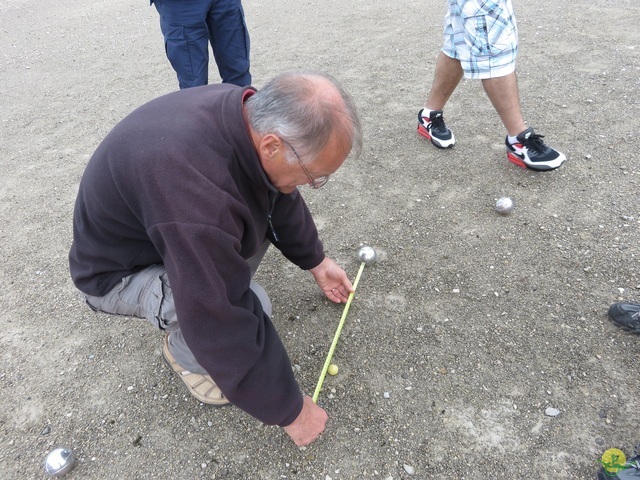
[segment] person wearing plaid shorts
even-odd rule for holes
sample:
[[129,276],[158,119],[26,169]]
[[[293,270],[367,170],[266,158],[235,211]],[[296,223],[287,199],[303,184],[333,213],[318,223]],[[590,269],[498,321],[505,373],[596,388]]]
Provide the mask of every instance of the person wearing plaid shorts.
[[526,126],[521,112],[515,65],[518,49],[518,39],[517,24],[511,0],[448,0],[448,9],[444,23],[444,43],[436,64],[433,83],[425,105],[418,115],[418,133],[428,139],[438,148],[449,148],[455,145],[455,137],[444,121],[443,108],[463,77],[471,79],[481,79],[484,89],[507,130],[506,145],[508,160],[519,166],[539,171],[553,170],[561,166],[567,158],[564,154],[546,145],[542,140],[543,136],[536,134],[532,128]]

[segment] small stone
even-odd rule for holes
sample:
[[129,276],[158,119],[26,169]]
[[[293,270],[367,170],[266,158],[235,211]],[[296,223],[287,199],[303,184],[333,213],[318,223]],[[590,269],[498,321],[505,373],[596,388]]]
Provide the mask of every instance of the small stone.
[[403,467],[407,474],[412,475],[415,473],[415,469],[411,466],[407,464],[403,464]]
[[384,392],[383,395],[384,398],[386,399],[390,398],[390,392]]
[[558,409],[552,407],[549,407],[545,409],[545,415],[553,417],[559,416],[560,412]]
[[51,427],[52,426],[48,425],[42,430],[41,435],[46,435],[50,434],[51,430]]

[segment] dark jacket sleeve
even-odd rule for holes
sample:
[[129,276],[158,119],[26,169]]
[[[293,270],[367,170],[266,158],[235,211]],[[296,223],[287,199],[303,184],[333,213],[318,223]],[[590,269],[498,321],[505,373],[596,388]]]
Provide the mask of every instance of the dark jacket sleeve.
[[271,241],[282,253],[288,260],[305,270],[313,268],[320,264],[325,257],[322,243],[319,239],[317,229],[310,212],[301,194],[297,190],[287,195],[281,195],[277,201],[272,216],[273,229],[277,235],[277,240],[270,236]]
[[293,374],[287,353],[269,317],[263,312],[261,304],[249,287],[251,275],[246,261],[239,255],[240,243],[234,236],[210,225],[169,223],[154,226],[149,233],[164,259],[170,281],[180,327],[188,346],[201,366],[208,372],[230,402],[265,423],[286,426],[295,420],[302,408],[302,396]]

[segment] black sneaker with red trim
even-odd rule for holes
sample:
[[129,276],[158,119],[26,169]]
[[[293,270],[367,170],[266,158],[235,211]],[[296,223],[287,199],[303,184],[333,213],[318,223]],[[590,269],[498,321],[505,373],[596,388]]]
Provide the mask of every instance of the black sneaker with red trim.
[[532,128],[528,128],[517,136],[517,142],[513,144],[510,143],[508,138],[505,140],[508,160],[521,167],[539,171],[546,171],[555,169],[561,166],[566,160],[566,156],[562,153],[546,145],[542,139],[545,136],[536,134]]
[[442,149],[453,147],[455,143],[455,139],[453,134],[445,124],[442,110],[435,110],[431,111],[428,117],[423,116],[424,109],[418,113],[418,124],[417,133],[430,140],[433,145]]

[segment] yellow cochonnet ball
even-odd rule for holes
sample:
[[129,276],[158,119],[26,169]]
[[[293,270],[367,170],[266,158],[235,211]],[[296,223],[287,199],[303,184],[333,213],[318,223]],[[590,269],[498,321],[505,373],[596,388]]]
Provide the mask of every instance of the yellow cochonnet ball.
[[333,364],[331,364],[328,368],[327,372],[332,376],[337,375],[339,370],[337,365]]
[[601,458],[601,462],[607,472],[612,473],[616,473],[623,468],[626,464],[626,457],[624,453],[620,450],[616,448],[611,448],[604,452]]

